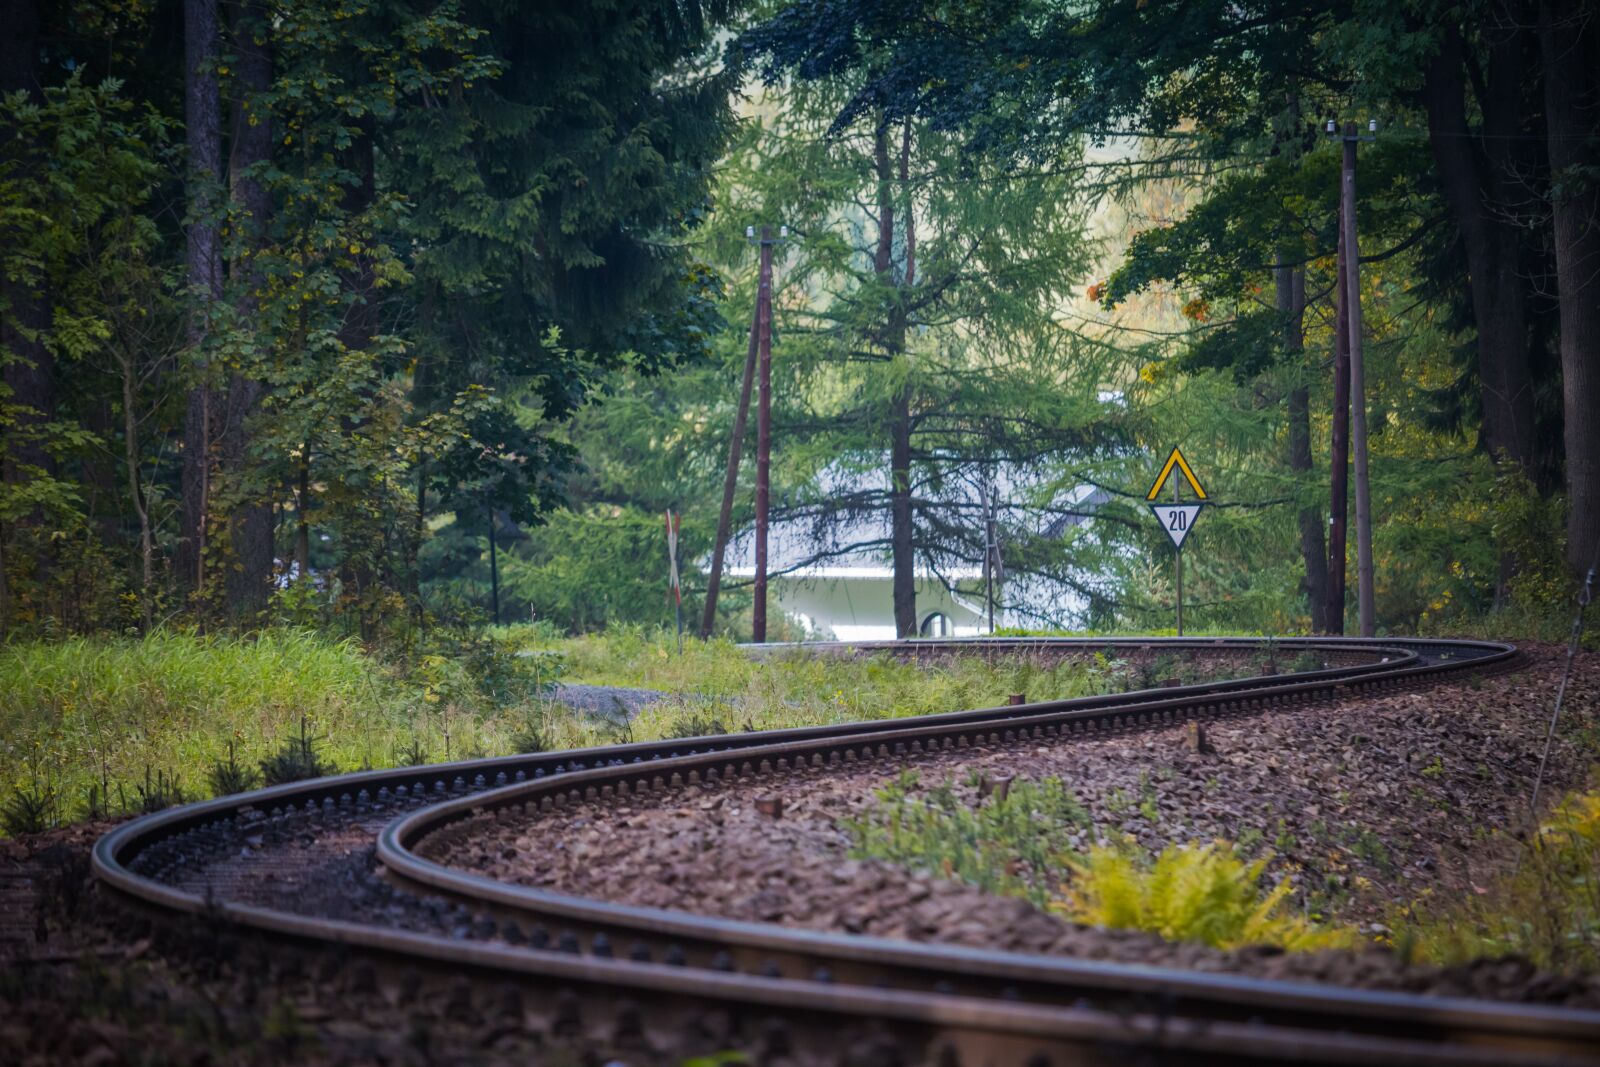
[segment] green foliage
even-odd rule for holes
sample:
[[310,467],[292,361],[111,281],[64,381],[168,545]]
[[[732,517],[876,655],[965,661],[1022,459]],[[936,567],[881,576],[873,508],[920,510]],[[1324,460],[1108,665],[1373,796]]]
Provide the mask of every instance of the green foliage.
[[675,739],[719,735],[730,732],[722,719],[714,711],[708,710],[700,713],[692,713],[672,724],[666,736]]
[[1267,862],[1264,858],[1247,864],[1226,841],[1207,844],[1170,845],[1153,858],[1128,845],[1091,846],[1086,857],[1069,862],[1073,875],[1055,909],[1077,922],[1106,927],[1147,930],[1170,940],[1198,941],[1221,949],[1269,943],[1295,952],[1354,946],[1354,932],[1345,929],[1321,926],[1283,910],[1294,889],[1287,877],[1268,889],[1260,885]]
[[[0,437],[5,443],[7,474],[0,486],[0,628],[120,628],[138,620],[139,611],[128,612],[124,573],[86,518],[114,503],[86,494],[79,465],[113,444],[87,429],[80,415],[98,405],[107,430],[151,418],[163,407],[153,377],[171,350],[171,269],[158,261],[162,236],[152,212],[154,193],[169,175],[171,122],[131,101],[116,78],[92,84],[77,70],[62,85],[49,87],[38,100],[21,91],[0,97],[0,124],[8,131],[0,158],[0,270],[7,280],[0,315],[8,320],[5,346],[0,348]],[[145,478],[140,440],[134,433],[119,447],[133,458],[133,477]],[[53,384],[43,391],[16,392],[25,366]],[[146,511],[161,502],[142,499]]]
[[[272,629],[247,638],[159,631],[146,638],[80,638],[0,644],[0,791],[89,798],[84,808],[98,814],[140,808],[144,796],[173,795],[184,781],[207,782],[216,793],[246,787],[263,762],[288,775],[340,767],[416,765],[475,751],[490,754],[586,746],[630,738],[646,739],[852,721],[997,704],[1019,689],[1041,700],[1121,690],[1123,674],[1112,662],[964,658],[919,666],[883,658],[853,659],[782,652],[758,662],[727,641],[688,641],[680,657],[673,632],[622,627],[583,639],[553,639],[549,627],[517,626],[491,632],[495,650],[465,659],[511,675],[481,682],[460,668],[447,676],[401,655],[385,661],[354,644],[303,631]],[[633,716],[583,714],[549,701],[548,684],[559,675],[583,682],[665,690],[668,697]]]
[[250,767],[278,738],[295,729],[303,713],[314,718],[319,730],[334,734],[332,754],[339,764],[361,764],[368,745],[388,734],[406,733],[421,704],[351,642],[336,642],[301,631],[272,630],[247,639],[159,632],[145,638],[75,638],[53,642],[16,642],[0,647],[0,784],[6,790],[35,780],[49,782],[60,795],[80,795],[92,785],[135,799],[144,778],[207,780],[213,765],[228,759],[232,743],[240,763]]
[[1018,896],[1086,924],[1151,931],[1171,940],[1192,940],[1224,948],[1268,943],[1297,951],[1354,945],[1353,931],[1319,926],[1284,910],[1293,889],[1287,877],[1271,888],[1261,886],[1267,859],[1245,863],[1228,843],[1172,845],[1152,859],[1131,842],[1107,843],[1086,809],[1058,778],[1011,782],[1006,790],[993,789],[987,798],[960,793],[949,780],[924,790],[916,773],[907,771],[878,791],[875,801],[860,817],[844,821],[855,857],[887,860],[974,884],[989,892]]
[[542,721],[530,716],[510,735],[510,747],[514,753],[529,754],[547,751],[550,747],[545,737]]
[[290,737],[284,741],[279,749],[260,763],[262,781],[269,786],[278,785],[321,777],[336,773],[338,768],[332,764],[324,761],[317,750],[318,739],[308,734],[306,719],[302,717],[298,736]]
[[54,795],[38,786],[13,788],[10,795],[0,807],[0,829],[10,836],[39,833],[53,827],[57,821],[57,808]]
[[256,771],[236,761],[234,745],[231,741],[228,746],[228,756],[226,761],[221,761],[214,763],[209,775],[209,780],[213,796],[220,797],[245,792],[255,788],[260,780]]
[[907,771],[877,792],[875,802],[859,818],[843,820],[856,858],[882,859],[924,870],[942,877],[962,879],[991,892],[1022,896],[1042,907],[1050,900],[1061,869],[1094,834],[1088,812],[1058,778],[1013,782],[1004,797],[994,794],[980,802],[958,794],[951,781],[923,790],[917,772]]
[[170,775],[158,769],[153,775],[147,766],[143,781],[135,783],[135,796],[131,810],[148,814],[188,802],[189,798],[177,775]]
[[1403,956],[1445,965],[1510,955],[1526,958],[1542,969],[1571,973],[1591,973],[1600,967],[1600,814],[1600,792],[1569,794],[1555,809],[1527,843],[1496,841],[1504,860],[1501,873],[1469,896],[1424,898],[1390,921],[1394,946]]
[[396,752],[393,763],[397,766],[411,767],[425,765],[433,761],[428,752],[422,745],[419,738],[413,737],[407,747]]

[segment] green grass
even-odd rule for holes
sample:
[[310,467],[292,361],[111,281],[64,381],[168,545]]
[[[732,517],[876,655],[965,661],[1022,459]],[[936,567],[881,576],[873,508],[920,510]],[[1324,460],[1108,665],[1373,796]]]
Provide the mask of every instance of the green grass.
[[1041,908],[1051,902],[1065,862],[1082,854],[1078,846],[1093,829],[1089,813],[1058,778],[1011,783],[1005,799],[974,804],[963,800],[950,780],[922,791],[918,773],[908,770],[879,790],[874,802],[860,818],[844,820],[843,826],[853,840],[852,857],[886,860],[978,886],[986,891],[1025,897]]
[[1059,778],[1017,781],[985,798],[958,792],[951,780],[924,790],[916,773],[906,772],[880,790],[871,806],[858,818],[844,821],[856,858],[880,859],[974,884],[988,892],[1018,896],[1082,924],[1149,931],[1169,940],[1196,941],[1222,948],[1271,943],[1293,951],[1354,946],[1358,938],[1349,928],[1319,924],[1293,909],[1293,884],[1285,877],[1272,886],[1264,880],[1268,859],[1246,860],[1227,842],[1173,844],[1154,856],[1127,839],[1115,838],[1094,825],[1089,812]]
[[0,789],[7,798],[22,790],[51,795],[59,818],[81,814],[95,789],[99,808],[138,807],[137,787],[154,775],[177,784],[189,796],[205,796],[214,764],[228,759],[231,742],[238,762],[249,767],[269,757],[305,723],[323,756],[342,769],[392,763],[392,756],[418,734],[426,745],[442,748],[442,732],[453,727],[456,752],[492,748],[499,741],[493,721],[429,705],[422,690],[387,671],[354,643],[291,630],[272,630],[250,637],[206,637],[164,632],[144,638],[74,638],[62,641],[0,645]]
[[[0,645],[0,807],[17,811],[16,825],[36,826],[41,799],[45,823],[211,795],[222,784],[256,777],[306,729],[318,760],[343,770],[749,729],[766,729],[901,716],[998,704],[1014,691],[1040,700],[1122,690],[1140,681],[1128,665],[1102,657],[1047,664],[1009,658],[990,665],[973,656],[920,667],[883,657],[851,659],[784,651],[758,661],[726,641],[688,642],[680,656],[674,634],[626,627],[586,638],[559,638],[538,627],[506,627],[488,634],[442,634],[404,661],[381,661],[353,642],[286,628],[248,636],[203,636],[173,632],[138,638],[85,638]],[[571,712],[542,696],[554,678],[658,689],[672,695],[628,723]]]
[[[502,627],[495,632],[500,639],[562,665],[562,681],[655,689],[671,694],[669,699],[644,710],[633,722],[629,736],[638,740],[680,736],[687,720],[715,721],[726,730],[769,729],[899,717],[1003,704],[1011,693],[1023,693],[1031,700],[1061,699],[1127,690],[1156,682],[1143,676],[1151,672],[1102,655],[1047,662],[1014,656],[988,661],[975,655],[920,664],[879,656],[860,658],[815,654],[802,649],[776,650],[756,659],[726,640],[687,641],[680,655],[673,633],[624,627],[580,638],[558,639],[535,627]],[[551,740],[564,746],[595,742],[605,737],[604,726],[558,718],[550,723]],[[1157,672],[1162,676],[1214,677],[1204,660],[1193,666],[1175,662]]]
[[1526,842],[1498,841],[1504,864],[1500,874],[1466,895],[1422,899],[1391,921],[1394,947],[1403,955],[1435,963],[1451,964],[1510,955],[1524,957],[1546,970],[1592,974],[1600,970],[1600,792],[1568,795]]

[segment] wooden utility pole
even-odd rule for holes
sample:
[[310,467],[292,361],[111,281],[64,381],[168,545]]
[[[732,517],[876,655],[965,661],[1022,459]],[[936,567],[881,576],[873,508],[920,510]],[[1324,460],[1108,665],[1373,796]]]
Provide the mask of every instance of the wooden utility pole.
[[1344,248],[1343,208],[1341,203],[1338,245],[1338,277],[1336,287],[1336,311],[1333,403],[1330,458],[1331,487],[1328,547],[1327,626],[1329,634],[1342,635],[1344,631],[1347,561],[1347,533],[1349,461],[1350,386],[1347,303],[1349,299],[1343,270]]
[[771,296],[773,241],[771,226],[762,226],[760,241],[760,261],[756,323],[757,336],[759,389],[757,411],[757,455],[753,629],[752,637],[755,643],[765,643],[767,627],[768,532],[770,493],[771,405]]
[[[1364,364],[1361,333],[1362,329],[1359,282],[1359,246],[1357,238],[1355,189],[1356,146],[1360,139],[1354,122],[1345,124],[1343,134],[1342,199],[1343,213],[1344,261],[1341,267],[1347,293],[1344,311],[1349,333],[1350,379],[1356,508],[1358,567],[1358,603],[1360,635],[1367,638],[1375,635],[1374,572],[1368,458]],[[1377,125],[1373,121],[1368,128],[1375,131]]]
[[756,318],[752,318],[748,347],[742,375],[740,395],[731,436],[722,500],[711,563],[700,633],[701,638],[708,638],[712,633],[726,547],[730,532],[732,506],[737,484],[737,480],[758,353],[758,334]]

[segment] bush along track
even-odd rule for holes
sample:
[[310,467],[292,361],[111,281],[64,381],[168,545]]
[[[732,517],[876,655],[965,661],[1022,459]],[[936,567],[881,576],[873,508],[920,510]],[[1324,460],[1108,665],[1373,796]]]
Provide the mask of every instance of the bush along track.
[[[694,1008],[782,1014],[794,1041],[814,1049],[838,1042],[844,1026],[869,1023],[914,1059],[1073,1054],[1114,1046],[1179,1046],[1201,1057],[1342,1062],[1387,1055],[1396,1062],[1467,1062],[1484,1040],[1533,1058],[1592,1052],[1600,1035],[1600,1017],[1581,1012],[1323,988],[1301,984],[811,933],[557,896],[450,870],[419,855],[484,837],[496,826],[593,803],[596,817],[625,819],[633,808],[787,782],[823,781],[853,764],[894,764],[1030,746],[1249,716],[1275,707],[1317,717],[1334,701],[1401,691],[1450,676],[1493,673],[1514,661],[1506,645],[1390,641],[1381,644],[1278,642],[1293,649],[1320,648],[1367,662],[1289,678],[1275,677],[903,720],[647,744],[359,775],[283,787],[155,815],[115,830],[95,847],[96,874],[111,888],[165,914],[208,914],[242,932],[362,947],[375,959],[466,968],[483,975],[558,986],[588,1008],[628,996],[647,1013]],[[782,794],[755,799],[773,818]],[[376,833],[380,878],[366,852]]]

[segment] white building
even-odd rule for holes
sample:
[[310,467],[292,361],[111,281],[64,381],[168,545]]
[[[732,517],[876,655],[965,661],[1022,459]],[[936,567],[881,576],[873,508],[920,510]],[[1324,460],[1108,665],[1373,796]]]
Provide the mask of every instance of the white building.
[[[1006,543],[1020,536],[1058,538],[1070,527],[1081,525],[1107,497],[1101,490],[1079,485],[1045,507],[1038,505],[1038,481],[1014,469],[990,467],[984,472],[944,477],[938,490],[919,485],[915,492],[925,511],[970,531],[976,559],[936,561],[932,567],[924,553],[917,553],[915,574],[918,627],[923,636],[962,636],[988,632],[982,545],[985,515],[995,516],[1001,581],[996,583],[996,626],[1039,626],[1042,612],[1062,625],[1077,624],[1087,607],[1086,598],[1067,585],[1032,574],[1005,574]],[[825,475],[826,489],[817,505],[795,509],[769,526],[768,555],[769,587],[776,609],[792,616],[817,639],[874,640],[895,638],[889,516],[884,496],[888,482],[888,470],[856,473],[836,470]],[[751,580],[755,575],[753,528],[747,528],[730,539],[724,569],[730,579]],[[874,503],[851,509],[839,502],[871,497]],[[1026,614],[1012,609],[1011,605],[1029,604]]]

